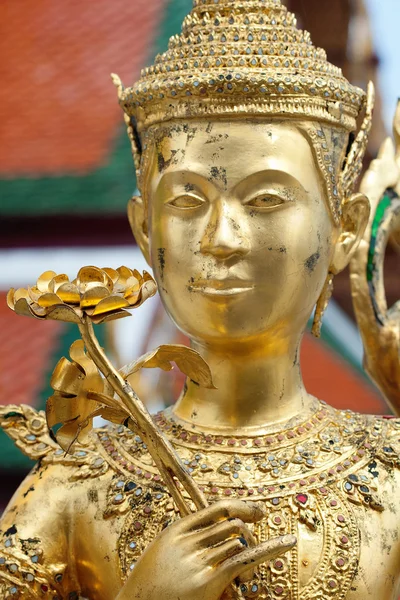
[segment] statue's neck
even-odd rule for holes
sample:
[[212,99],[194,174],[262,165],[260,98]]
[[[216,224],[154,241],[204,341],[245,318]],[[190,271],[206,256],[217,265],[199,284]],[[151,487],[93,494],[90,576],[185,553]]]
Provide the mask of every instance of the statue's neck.
[[200,352],[211,368],[216,389],[212,390],[203,388],[188,380],[184,390],[174,408],[174,414],[192,425],[209,430],[214,429],[240,430],[243,434],[245,429],[258,430],[275,430],[284,429],[288,423],[297,417],[302,420],[315,411],[318,403],[312,396],[308,395],[304,387],[299,364],[299,348],[301,335],[293,344],[287,341],[261,344],[257,346],[232,345],[224,348],[207,345],[191,344],[195,349]]

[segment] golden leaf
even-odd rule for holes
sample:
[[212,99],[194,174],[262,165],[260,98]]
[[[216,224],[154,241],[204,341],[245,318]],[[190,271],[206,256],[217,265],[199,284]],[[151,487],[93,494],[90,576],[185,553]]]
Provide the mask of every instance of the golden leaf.
[[54,371],[50,381],[55,393],[47,400],[46,411],[46,417],[49,430],[60,424],[61,426],[54,435],[61,447],[67,452],[78,442],[84,444],[87,436],[93,427],[93,417],[100,415],[121,424],[128,416],[114,395],[110,386],[101,375],[96,365],[85,352],[83,340],[76,340],[70,348],[70,355],[72,362],[65,358],[60,359]]
[[160,368],[166,371],[172,370],[173,366],[171,363],[175,363],[181,372],[188,376],[192,380],[202,386],[211,389],[215,389],[210,368],[207,363],[198,352],[184,345],[161,345],[156,349],[147,353],[120,370],[120,374],[129,381],[129,377],[142,368]]

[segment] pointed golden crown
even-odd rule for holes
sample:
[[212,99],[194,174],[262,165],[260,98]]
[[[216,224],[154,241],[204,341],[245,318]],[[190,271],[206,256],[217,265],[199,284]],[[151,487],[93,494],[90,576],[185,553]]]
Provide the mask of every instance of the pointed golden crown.
[[295,17],[277,0],[195,0],[193,9],[183,22],[182,33],[171,38],[166,52],[156,57],[154,65],[143,70],[139,81],[129,89],[120,88],[120,103],[127,115],[134,118],[139,132],[153,124],[175,118],[199,117],[214,114],[289,115],[331,123],[350,131],[355,129],[356,119],[365,102],[365,92],[351,85],[343,76],[341,70],[328,62],[325,51],[313,46],[308,33],[298,29]]

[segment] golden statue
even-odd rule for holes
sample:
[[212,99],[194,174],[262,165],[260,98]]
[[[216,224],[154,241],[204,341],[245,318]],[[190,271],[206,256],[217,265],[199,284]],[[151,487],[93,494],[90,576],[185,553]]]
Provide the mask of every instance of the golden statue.
[[[129,218],[135,238],[153,270],[163,304],[174,322],[191,339],[191,348],[164,345],[117,372],[99,346],[92,324],[124,316],[156,292],[152,276],[127,269],[82,268],[76,280],[50,272],[43,274],[34,288],[9,292],[9,306],[23,315],[77,322],[82,338],[71,346],[71,361],[63,358],[54,371],[46,415],[23,406],[1,408],[1,425],[22,451],[39,462],[16,493],[3,517],[0,559],[0,598],[59,600],[218,600],[231,598],[273,600],[397,600],[399,589],[400,421],[336,410],[306,393],[300,372],[299,345],[315,305],[314,332],[317,336],[335,276],[352,261],[353,296],[366,350],[366,366],[395,409],[400,406],[399,312],[385,306],[382,278],[383,252],[389,233],[399,225],[399,168],[393,144],[388,142],[364,179],[359,193],[354,193],[370,131],[373,105],[372,83],[367,94],[346,82],[340,70],[328,63],[324,50],[316,49],[279,0],[196,0],[178,35],[132,88],[125,89],[117,76],[113,76],[127,124],[141,195],[129,201]],[[176,405],[151,419],[130,384],[130,376],[142,367],[170,368],[173,361],[189,376]],[[117,424],[92,430],[93,417],[100,414]]]

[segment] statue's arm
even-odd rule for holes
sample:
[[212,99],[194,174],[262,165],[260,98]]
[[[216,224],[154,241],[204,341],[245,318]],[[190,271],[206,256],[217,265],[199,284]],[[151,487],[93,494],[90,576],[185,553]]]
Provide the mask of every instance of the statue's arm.
[[22,600],[49,600],[79,597],[79,588],[75,575],[73,562],[68,547],[68,536],[70,513],[70,498],[65,483],[68,479],[67,469],[62,466],[43,465],[39,463],[23,482],[12,498],[0,521],[0,598],[18,598]]
[[400,301],[391,307],[387,305],[384,282],[384,260],[386,245],[390,236],[399,243],[400,237],[400,102],[394,120],[395,148],[390,137],[383,143],[378,156],[371,164],[361,183],[360,191],[368,197],[371,203],[371,218],[363,239],[350,264],[352,296],[354,308],[364,347],[364,368],[386,398],[394,413],[400,415]]
[[73,488],[70,484],[71,467],[60,463],[64,454],[49,435],[44,414],[28,406],[9,405],[0,407],[0,426],[22,452],[37,463],[35,467],[22,483],[11,500],[0,521],[0,598],[28,600],[39,598],[43,600],[61,600],[80,597],[74,570],[73,557],[69,554],[68,537],[73,500],[71,496]]

